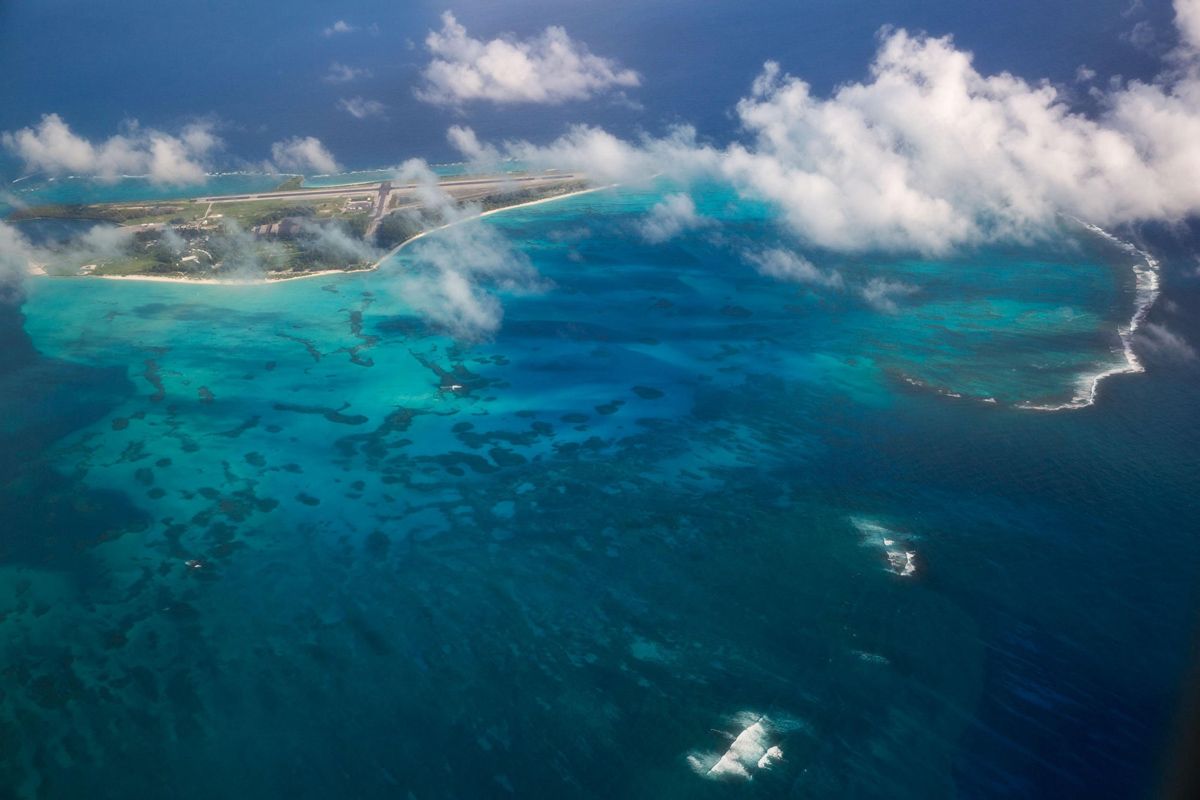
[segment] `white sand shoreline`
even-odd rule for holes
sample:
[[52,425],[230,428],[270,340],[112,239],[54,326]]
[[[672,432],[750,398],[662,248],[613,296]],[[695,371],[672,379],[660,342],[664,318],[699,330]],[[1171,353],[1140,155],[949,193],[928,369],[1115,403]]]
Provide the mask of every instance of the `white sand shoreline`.
[[170,283],[197,285],[248,286],[272,284],[323,277],[356,275],[374,272],[400,251],[417,240],[452,226],[500,213],[584,195],[610,188],[616,184],[593,187],[486,211],[421,232],[399,244],[368,267],[360,269],[330,269],[296,275],[287,275],[240,280],[215,278],[150,275],[81,275],[59,276],[48,275],[43,268],[35,267],[29,273],[32,277],[57,279],[70,278],[120,281]]

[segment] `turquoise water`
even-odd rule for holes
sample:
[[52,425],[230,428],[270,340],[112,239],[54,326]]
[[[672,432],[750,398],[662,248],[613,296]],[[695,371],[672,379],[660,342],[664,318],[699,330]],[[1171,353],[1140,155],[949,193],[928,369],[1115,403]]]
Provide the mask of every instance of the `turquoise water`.
[[[484,222],[522,250],[544,279],[542,291],[502,296],[504,324],[491,340],[458,343],[434,330],[403,300],[401,276],[421,266],[421,241],[374,273],[266,285],[208,286],[73,279],[34,280],[9,339],[0,498],[11,521],[0,551],[0,782],[20,797],[782,797],[1097,796],[1152,787],[1187,651],[1198,547],[1178,522],[1199,510],[1191,494],[1198,428],[1193,385],[1152,372],[1109,379],[1092,409],[1037,413],[1014,406],[1071,400],[1082,377],[1122,362],[1116,328],[1129,321],[1135,297],[1128,255],[1096,238],[1066,230],[1054,246],[981,250],[947,262],[899,258],[818,259],[846,279],[842,291],[781,283],[756,273],[739,253],[780,240],[767,211],[711,189],[696,204],[720,224],[653,247],[635,233],[659,192],[598,193],[491,216]],[[782,757],[722,781],[705,774],[754,720]],[[871,307],[852,288],[881,275],[912,286],[891,313]]]

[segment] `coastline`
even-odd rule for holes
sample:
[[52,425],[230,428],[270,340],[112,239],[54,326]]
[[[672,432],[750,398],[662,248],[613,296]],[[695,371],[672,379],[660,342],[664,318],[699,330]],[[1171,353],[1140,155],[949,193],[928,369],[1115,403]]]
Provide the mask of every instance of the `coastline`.
[[[420,232],[393,248],[368,268],[358,271],[367,272],[376,270],[400,251],[412,243],[424,237],[440,231],[463,223],[520,208],[525,208],[569,198],[589,194],[616,186],[616,183],[604,186],[592,187],[563,194],[486,211],[460,219]],[[297,276],[289,279],[297,279],[310,276]],[[342,272],[335,270],[331,272]]]
[[1082,390],[1067,402],[1056,404],[1036,404],[1029,402],[1017,404],[1020,409],[1051,412],[1086,408],[1095,404],[1101,383],[1107,378],[1117,375],[1143,373],[1145,369],[1133,348],[1133,338],[1161,293],[1160,280],[1161,263],[1150,254],[1096,225],[1072,218],[1077,223],[1090,232],[1103,238],[1139,259],[1132,267],[1135,277],[1135,309],[1128,325],[1117,328],[1125,363],[1108,368],[1099,372],[1081,376],[1077,384]]
[[361,274],[375,271],[404,248],[424,237],[455,225],[512,210],[548,203],[612,188],[616,184],[593,187],[485,211],[420,232],[390,250],[369,266],[361,269],[330,269],[295,275],[286,275],[278,277],[263,277],[243,280],[214,278],[155,275],[120,275],[50,276],[43,271],[30,273],[33,277],[99,279],[104,280],[234,286],[262,285],[332,276]]

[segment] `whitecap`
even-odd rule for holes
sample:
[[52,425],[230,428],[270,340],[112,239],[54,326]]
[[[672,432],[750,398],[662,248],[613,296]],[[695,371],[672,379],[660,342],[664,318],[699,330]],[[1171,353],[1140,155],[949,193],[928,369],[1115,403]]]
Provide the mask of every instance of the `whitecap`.
[[[688,755],[688,761],[695,772],[708,779],[723,779],[752,780],[756,771],[769,768],[784,757],[782,749],[771,741],[775,731],[765,715],[750,715],[750,720],[734,738],[728,748],[721,755],[696,753]],[[746,720],[747,715],[740,715],[741,719]]]
[[851,516],[850,522],[862,537],[863,546],[879,548],[883,553],[887,570],[901,577],[909,577],[916,573],[917,565],[917,553],[912,547],[911,541],[914,537],[897,532],[876,521],[863,517]]

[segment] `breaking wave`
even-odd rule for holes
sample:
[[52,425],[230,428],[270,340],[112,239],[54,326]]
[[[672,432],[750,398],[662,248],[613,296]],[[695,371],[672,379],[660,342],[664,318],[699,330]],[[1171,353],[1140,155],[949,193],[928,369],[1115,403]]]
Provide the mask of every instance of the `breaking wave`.
[[907,537],[875,521],[860,517],[851,517],[850,522],[862,537],[863,545],[882,549],[887,565],[887,570],[901,577],[909,577],[916,573],[917,565],[917,554]]
[[1087,230],[1114,244],[1139,259],[1132,267],[1135,277],[1135,309],[1128,325],[1118,329],[1124,363],[1092,374],[1086,374],[1080,378],[1076,395],[1069,401],[1057,404],[1036,404],[1028,402],[1019,404],[1019,408],[1041,411],[1056,411],[1080,409],[1094,405],[1102,381],[1114,375],[1142,373],[1144,368],[1133,347],[1134,334],[1140,327],[1160,294],[1160,262],[1149,253],[1095,225],[1075,220]]

